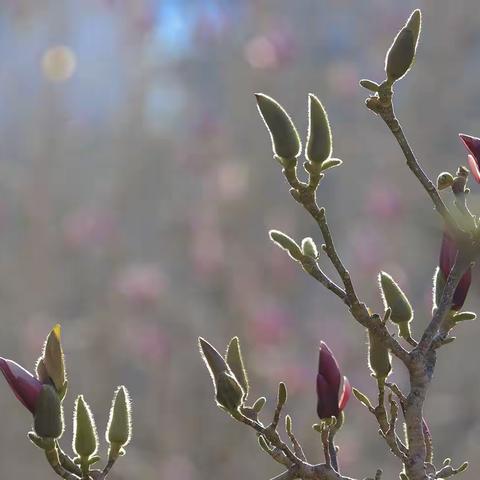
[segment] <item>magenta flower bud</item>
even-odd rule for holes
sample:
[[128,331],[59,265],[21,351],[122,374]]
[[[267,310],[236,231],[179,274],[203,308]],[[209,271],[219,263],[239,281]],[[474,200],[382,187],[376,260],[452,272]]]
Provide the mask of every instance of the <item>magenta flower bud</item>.
[[[458,251],[458,249],[452,237],[446,232],[443,233],[439,263],[440,270],[445,282],[454,264]],[[471,267],[469,267],[460,280],[454,293],[451,309],[454,310],[459,310],[462,308],[467,296],[471,284],[472,276]]]
[[16,396],[31,413],[34,414],[37,401],[42,389],[42,383],[26,370],[14,361],[0,357],[0,369],[10,386]]
[[352,389],[347,378],[343,376],[343,387],[341,395],[339,399],[339,395],[341,380],[341,376],[338,364],[333,354],[325,343],[321,342],[319,353],[319,364],[316,384],[317,396],[317,413],[320,419],[327,419],[333,416],[336,417],[343,411],[350,397]]
[[480,184],[480,138],[475,137],[463,134],[459,134],[460,139],[462,140],[467,149],[470,153],[468,156],[468,165],[472,175],[476,182]]

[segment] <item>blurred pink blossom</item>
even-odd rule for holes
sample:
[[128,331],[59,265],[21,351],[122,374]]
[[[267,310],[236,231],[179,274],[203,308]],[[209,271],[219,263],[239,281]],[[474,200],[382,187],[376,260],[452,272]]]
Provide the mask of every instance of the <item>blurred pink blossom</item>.
[[286,26],[283,28],[276,28],[263,34],[259,34],[251,38],[246,44],[244,48],[244,55],[246,60],[252,68],[272,70],[287,66],[294,60],[296,51],[296,46],[294,37],[292,31]]
[[146,360],[156,363],[167,359],[169,354],[170,344],[170,340],[167,334],[161,326],[157,324],[136,321],[134,322],[129,322],[122,331],[126,348],[130,354],[143,361]]
[[109,243],[115,235],[117,230],[116,225],[116,221],[112,213],[93,209],[85,208],[77,211],[65,217],[63,223],[64,238],[67,245],[74,248],[103,247]]
[[117,277],[114,283],[115,290],[127,300],[132,305],[141,307],[155,305],[167,287],[167,280],[164,274],[156,265],[150,264],[140,264],[133,264],[125,268]]
[[262,306],[255,311],[248,321],[250,341],[257,344],[258,346],[265,345],[272,345],[280,343],[284,341],[288,338],[290,332],[291,318],[288,311],[277,304],[271,303]]
[[369,189],[365,203],[365,209],[367,214],[375,216],[385,220],[391,219],[396,220],[402,213],[403,207],[401,197],[399,192],[392,184],[385,184],[384,180],[378,179],[372,182],[372,188]]

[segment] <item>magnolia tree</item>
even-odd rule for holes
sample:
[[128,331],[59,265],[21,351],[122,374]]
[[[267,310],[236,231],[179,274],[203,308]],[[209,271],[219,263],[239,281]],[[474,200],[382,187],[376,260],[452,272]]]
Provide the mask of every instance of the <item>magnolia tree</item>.
[[[303,167],[309,180],[302,182],[297,175],[298,159],[301,152],[301,141],[292,120],[279,103],[264,94],[256,94],[258,109],[271,137],[274,158],[279,163],[293,199],[309,213],[320,230],[323,241],[320,250],[311,238],[305,238],[299,243],[284,233],[276,230],[269,231],[271,240],[288,254],[306,272],[341,301],[354,319],[368,334],[368,365],[378,387],[378,396],[373,400],[354,388],[353,393],[375,420],[379,433],[390,451],[401,463],[400,480],[430,480],[450,477],[464,471],[469,463],[454,467],[449,459],[434,461],[433,440],[428,427],[428,417],[423,407],[435,368],[437,352],[455,339],[451,334],[459,322],[475,319],[475,313],[461,311],[471,283],[471,270],[475,259],[480,252],[480,233],[479,220],[468,208],[467,168],[460,166],[455,174],[444,172],[439,175],[436,186],[426,175],[412,150],[396,117],[392,101],[395,83],[406,74],[414,62],[421,26],[421,13],[416,9],[395,38],[386,56],[385,65],[386,79],[381,83],[363,79],[359,84],[371,92],[365,103],[368,108],[383,120],[402,149],[407,165],[429,196],[444,225],[439,265],[433,276],[433,307],[430,321],[421,336],[415,339],[410,327],[415,315],[410,302],[393,278],[386,271],[379,274],[379,286],[385,310],[376,314],[358,297],[354,283],[336,248],[327,220],[326,209],[318,205],[317,192],[320,183],[330,169],[341,165],[343,161],[332,157],[332,138],[327,115],[322,104],[312,93],[308,100],[308,130]],[[307,479],[316,480],[350,479],[340,469],[340,449],[336,444],[336,434],[345,422],[344,410],[353,391],[346,377],[342,377],[337,361],[325,342],[320,344],[318,372],[316,383],[318,423],[312,427],[319,432],[323,446],[324,463],[313,464],[306,457],[299,441],[293,433],[292,418],[288,415],[280,422],[283,407],[288,397],[285,383],[279,383],[277,403],[272,420],[267,422],[260,418],[265,396],[250,402],[248,380],[242,357],[238,338],[233,337],[224,357],[204,338],[199,339],[201,354],[213,380],[216,404],[235,420],[252,428],[256,433],[260,447],[284,468],[275,480]],[[468,152],[468,165],[475,180],[480,183],[480,139],[460,134]],[[389,380],[393,356],[409,374],[409,387],[406,392]],[[338,275],[338,279],[329,278],[320,264],[320,251],[325,254]],[[380,479],[382,472],[379,468],[374,475],[376,480]],[[280,427],[285,429],[286,436],[281,436]],[[445,191],[445,199],[438,192]]]
[[73,420],[73,438],[72,447],[76,457],[72,458],[61,449],[60,442],[64,429],[64,420],[62,403],[67,391],[67,379],[63,351],[61,343],[61,326],[56,324],[47,337],[42,353],[36,364],[35,375],[26,370],[14,361],[0,357],[0,369],[15,395],[30,412],[33,416],[33,430],[28,433],[28,437],[33,444],[45,452],[46,459],[57,475],[66,480],[102,480],[106,478],[118,457],[125,453],[124,449],[131,439],[131,403],[127,389],[120,385],[115,391],[109,416],[105,437],[109,446],[107,463],[102,470],[91,468],[102,459],[98,454],[98,439],[94,417],[82,394],[76,398]]

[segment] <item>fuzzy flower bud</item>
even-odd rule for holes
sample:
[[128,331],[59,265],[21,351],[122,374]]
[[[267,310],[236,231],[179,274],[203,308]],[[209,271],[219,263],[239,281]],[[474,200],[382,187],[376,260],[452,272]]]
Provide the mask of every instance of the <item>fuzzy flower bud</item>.
[[316,383],[317,399],[317,413],[320,419],[328,419],[333,416],[336,417],[343,411],[351,395],[351,387],[347,377],[343,377],[343,390],[339,399],[340,386],[341,380],[341,376],[338,364],[333,354],[325,343],[321,342],[319,353],[319,359],[317,379]]

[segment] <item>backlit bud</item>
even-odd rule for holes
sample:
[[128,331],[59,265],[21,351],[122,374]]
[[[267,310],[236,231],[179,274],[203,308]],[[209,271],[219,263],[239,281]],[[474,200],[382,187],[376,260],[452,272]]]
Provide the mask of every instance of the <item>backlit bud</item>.
[[375,336],[369,329],[368,333],[369,351],[369,364],[370,368],[378,380],[385,380],[389,375],[391,371],[391,356],[389,351],[377,336]]
[[84,399],[83,395],[80,395],[75,402],[74,417],[73,449],[82,463],[87,462],[90,457],[96,453],[98,445],[98,439],[94,419],[90,409]]
[[63,415],[60,398],[55,388],[50,385],[46,384],[43,385],[35,408],[34,419],[34,431],[39,437],[46,438],[58,438],[62,435],[64,426]]
[[272,241],[276,244],[281,248],[285,250],[289,253],[290,257],[297,261],[302,259],[303,255],[301,250],[298,244],[291,238],[287,235],[280,231],[276,230],[270,230],[269,235]]
[[14,361],[0,357],[0,369],[2,372],[10,387],[16,396],[29,411],[33,414],[35,413],[35,408],[42,389],[42,383],[38,380],[29,372]]
[[123,386],[119,386],[115,392],[110,411],[106,434],[106,439],[109,444],[109,459],[111,460],[116,458],[123,453],[123,448],[129,443],[131,436],[131,401],[127,389]]
[[259,112],[271,136],[272,147],[274,155],[283,159],[294,159],[300,155],[301,151],[301,142],[297,131],[290,117],[280,104],[270,97],[260,93],[255,95],[257,100],[257,104]]
[[236,379],[231,373],[224,371],[219,375],[216,387],[216,397],[217,403],[227,411],[232,412],[236,411],[240,405],[242,405],[244,397],[244,391]]
[[328,347],[324,342],[321,342],[319,353],[319,361],[316,385],[317,397],[317,413],[320,419],[328,419],[333,416],[338,417],[345,407],[351,395],[351,387],[347,378],[343,376],[343,390],[339,399],[339,395],[341,380],[341,376],[337,361]]
[[405,294],[391,276],[385,272],[380,272],[379,277],[379,284],[385,309],[391,308],[390,320],[398,325],[400,335],[405,338],[410,338],[409,322],[413,319],[413,310]]
[[314,94],[309,94],[308,116],[309,120],[306,153],[306,158],[311,162],[319,165],[326,160],[329,159],[332,153],[332,136],[327,114],[320,100]]
[[415,56],[421,25],[421,12],[417,8],[411,15],[405,26],[398,33],[386,55],[385,70],[390,81],[396,81],[405,75],[412,65]]

